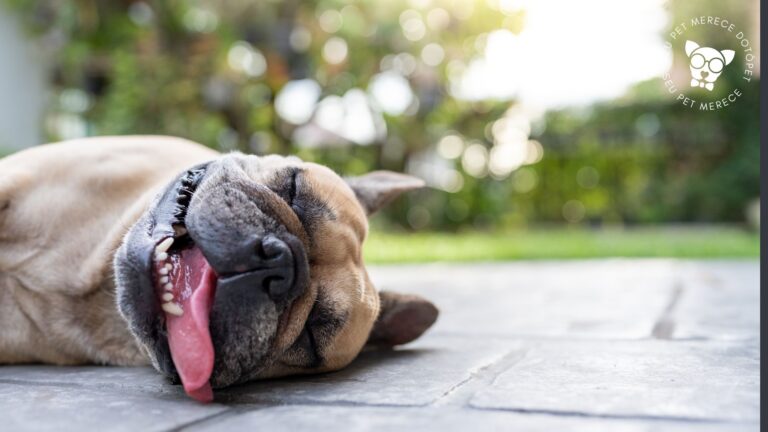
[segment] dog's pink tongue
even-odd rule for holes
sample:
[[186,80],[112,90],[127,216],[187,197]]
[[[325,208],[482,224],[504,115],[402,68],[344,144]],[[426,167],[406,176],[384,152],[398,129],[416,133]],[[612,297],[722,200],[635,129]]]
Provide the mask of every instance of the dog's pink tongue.
[[187,394],[200,402],[209,402],[213,400],[213,393],[209,382],[214,362],[214,351],[209,329],[209,318],[216,285],[216,275],[198,247],[194,247],[168,257],[173,267],[170,278],[173,284],[174,301],[182,307],[183,313],[179,316],[166,313],[169,344],[172,358]]

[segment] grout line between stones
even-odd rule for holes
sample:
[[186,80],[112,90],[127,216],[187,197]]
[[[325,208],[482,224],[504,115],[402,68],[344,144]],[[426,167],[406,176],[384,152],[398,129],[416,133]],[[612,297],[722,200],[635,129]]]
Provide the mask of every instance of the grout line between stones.
[[231,417],[235,415],[239,414],[244,411],[236,408],[229,407],[224,410],[218,412],[205,417],[196,419],[168,429],[166,429],[166,432],[179,432],[184,430],[188,430],[189,428],[201,425],[213,420],[220,420],[223,418]]
[[673,338],[675,327],[675,322],[674,318],[675,310],[684,291],[684,286],[683,281],[677,280],[670,295],[669,301],[659,317],[655,322],[651,334],[651,338],[658,339],[668,340]]
[[[523,333],[495,334],[469,333],[457,332],[436,332],[428,337],[437,339],[446,338],[467,339],[476,340],[480,337],[496,340],[500,340],[504,341],[509,340],[552,342],[641,342],[656,339],[648,335],[633,337],[592,336],[586,335],[567,335],[527,334]],[[674,340],[717,340],[708,338],[680,338]]]
[[492,385],[500,374],[524,358],[527,351],[520,349],[513,349],[479,367],[469,371],[469,375],[464,379],[453,386],[432,402],[431,406],[444,406],[465,407],[477,391],[486,386]]
[[578,417],[602,419],[632,420],[651,421],[665,421],[691,423],[707,423],[730,424],[750,424],[757,421],[753,419],[745,420],[736,420],[717,418],[709,418],[678,416],[665,416],[653,415],[631,414],[613,414],[593,413],[577,411],[542,409],[509,408],[503,407],[481,407],[469,405],[468,408],[479,411],[485,411],[504,412],[524,414],[547,415],[562,417]]

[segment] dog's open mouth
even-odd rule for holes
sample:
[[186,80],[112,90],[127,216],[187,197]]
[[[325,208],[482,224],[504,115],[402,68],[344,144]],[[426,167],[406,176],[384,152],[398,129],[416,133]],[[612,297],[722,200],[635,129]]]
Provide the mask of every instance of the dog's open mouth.
[[[232,210],[225,191],[221,192],[216,176],[208,176],[209,163],[194,167],[177,177],[158,197],[146,217],[146,237],[142,235],[135,251],[124,250],[120,260],[140,260],[140,265],[125,268],[141,281],[141,291],[123,291],[127,307],[121,310],[137,328],[131,330],[153,351],[154,365],[172,379],[179,378],[187,394],[198,401],[207,402],[213,399],[212,388],[226,386],[252,375],[267,366],[272,348],[292,318],[292,303],[309,285],[309,265],[304,243],[280,224],[264,215],[264,226],[259,225],[260,219],[245,227],[237,227],[242,221],[233,217],[230,227],[226,218],[209,218],[208,206],[225,206]],[[265,186],[256,186],[247,190],[251,206],[257,202],[269,212],[279,213],[280,197]]]
[[209,319],[217,282],[217,275],[187,232],[184,222],[188,205],[202,175],[202,171],[192,169],[182,178],[178,189],[172,223],[174,235],[163,238],[156,244],[152,263],[153,281],[165,315],[169,346],[172,359],[181,379],[184,388],[188,395],[202,402],[212,401],[213,397],[210,381],[214,363],[214,350],[209,328]]

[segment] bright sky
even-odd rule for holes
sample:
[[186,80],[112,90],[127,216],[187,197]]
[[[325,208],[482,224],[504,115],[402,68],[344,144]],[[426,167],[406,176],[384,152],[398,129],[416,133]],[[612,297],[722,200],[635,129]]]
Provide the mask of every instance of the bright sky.
[[454,95],[463,99],[518,98],[525,104],[544,109],[572,105],[581,105],[619,96],[635,82],[662,75],[671,65],[671,56],[664,45],[663,32],[667,19],[661,0],[529,0],[514,2],[527,10],[525,27],[519,37],[503,29],[489,34],[483,56],[469,63],[461,80],[452,89]]

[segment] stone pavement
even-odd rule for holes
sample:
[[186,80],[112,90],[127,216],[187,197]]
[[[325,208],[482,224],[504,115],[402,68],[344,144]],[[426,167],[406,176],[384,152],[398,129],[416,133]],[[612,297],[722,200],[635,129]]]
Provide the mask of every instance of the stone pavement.
[[188,399],[178,386],[169,385],[150,369],[95,367],[60,368],[41,366],[0,367],[0,431],[31,430],[189,430],[193,431],[222,430],[416,430],[650,431],[709,430],[746,431],[759,429],[759,263],[755,261],[608,260],[487,264],[435,264],[372,268],[372,278],[381,288],[420,293],[437,303],[442,315],[427,336],[398,350],[366,351],[346,370],[324,375],[258,382],[217,392],[217,403],[202,406]]

